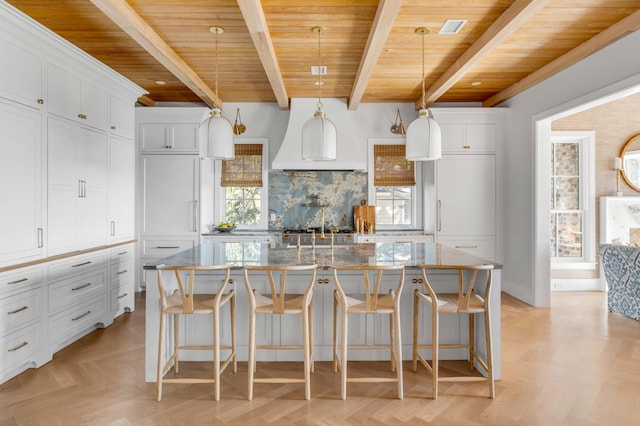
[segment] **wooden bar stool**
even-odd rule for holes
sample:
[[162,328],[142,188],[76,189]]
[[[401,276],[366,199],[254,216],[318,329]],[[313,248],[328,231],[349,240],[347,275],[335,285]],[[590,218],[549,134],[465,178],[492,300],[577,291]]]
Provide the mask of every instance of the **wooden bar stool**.
[[[404,265],[390,265],[380,266],[376,265],[364,266],[358,266],[332,266],[335,286],[334,297],[333,357],[334,372],[341,371],[341,399],[346,399],[347,382],[397,382],[398,392],[398,398],[403,399],[402,351],[401,346],[400,301],[401,293],[404,281]],[[348,317],[352,314],[388,314],[390,325],[390,341],[388,345],[354,345],[348,346]],[[390,349],[391,371],[396,373],[396,377],[369,377],[349,378],[347,374],[347,355],[348,349]],[[357,284],[357,294],[346,294],[339,278],[339,271],[362,271],[362,279]],[[399,271],[399,278],[395,290],[390,289],[388,294],[379,294],[384,271]],[[338,310],[340,310],[342,320],[340,348],[337,342],[338,329],[337,331]],[[370,272],[374,277],[374,286],[370,285]]]
[[[432,375],[432,399],[438,399],[438,382],[454,382],[487,381],[489,388],[489,397],[494,399],[494,377],[492,353],[491,326],[489,303],[493,265],[485,265],[458,267],[441,267],[437,269],[458,269],[458,293],[436,293],[427,279],[426,273],[427,265],[416,265],[421,268],[423,281],[427,290],[426,294],[414,289],[413,347],[412,369],[416,373],[418,360]],[[468,375],[452,377],[439,377],[439,350],[465,347],[469,352],[469,361],[470,373],[474,372],[476,363],[482,367],[487,376],[476,376]],[[450,314],[469,315],[469,339],[468,344],[440,344],[438,331],[440,314]],[[421,301],[431,306],[432,324],[432,345],[418,345],[418,323],[419,308]],[[486,346],[486,358],[484,361],[475,350],[474,325],[475,314],[484,314],[484,319]],[[487,280],[481,296],[477,293],[474,286],[479,271],[486,271]],[[431,349],[432,361],[430,365],[420,353],[418,349]]]
[[[158,283],[161,305],[161,312],[159,334],[157,375],[157,401],[161,400],[163,383],[215,383],[215,401],[220,400],[220,375],[233,360],[233,372],[237,373],[237,367],[235,325],[235,290],[231,289],[225,293],[229,280],[231,265],[207,266],[174,266],[158,265]],[[201,378],[165,378],[166,374],[173,365],[174,373],[179,373],[179,354],[181,350],[209,350],[213,351],[214,362],[213,377]],[[179,315],[198,315],[201,314],[213,314],[213,345],[200,346],[188,345],[180,345],[179,332]],[[225,275],[215,294],[195,294],[194,288],[196,271],[224,271]],[[220,309],[229,302],[230,311],[231,345],[221,346],[220,341]],[[167,314],[173,315],[173,352],[163,366],[166,328],[165,319]],[[162,271],[174,271],[178,287],[167,297],[164,281],[162,275]],[[221,367],[220,350],[231,350]],[[188,289],[184,284],[180,273],[185,271],[189,273]]]
[[[305,399],[310,400],[311,391],[310,384],[310,374],[313,370],[312,305],[312,292],[316,274],[317,265],[308,265],[248,266],[244,267],[244,278],[249,300],[250,310],[248,362],[248,399],[252,401],[254,383],[305,383]],[[256,345],[256,320],[257,314],[279,315],[292,314],[300,314],[302,321],[302,345]],[[304,356],[304,378],[293,378],[273,377],[255,378],[256,366],[256,349],[289,350],[303,350]],[[306,278],[302,280],[305,286],[303,294],[287,292],[287,272],[297,272],[306,271],[310,273],[308,283]],[[249,272],[264,273],[269,282],[270,294],[260,294],[252,287],[249,277]],[[274,274],[279,274],[279,286],[275,285]],[[258,277],[254,277],[254,282],[258,281]]]

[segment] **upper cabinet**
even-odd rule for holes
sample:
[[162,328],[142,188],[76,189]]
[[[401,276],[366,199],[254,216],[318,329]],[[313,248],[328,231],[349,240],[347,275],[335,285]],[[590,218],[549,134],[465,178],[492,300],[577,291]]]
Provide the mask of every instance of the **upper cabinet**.
[[443,153],[492,153],[496,151],[497,131],[497,125],[493,123],[440,123],[442,134],[442,149]]
[[47,66],[47,90],[48,112],[68,119],[100,129],[106,129],[107,113],[107,94],[97,85],[72,73],[68,68],[64,68],[50,62]]
[[110,118],[109,131],[114,135],[133,140],[135,136],[135,105],[129,100],[123,99],[117,96],[112,95],[110,98],[110,105],[109,110]]
[[136,117],[138,132],[138,140],[140,153],[154,153],[199,154],[199,139],[200,125],[208,116],[209,108],[184,108],[165,107],[161,108],[137,108]]
[[[0,57],[5,65],[0,66],[0,97],[6,98],[19,103],[39,109],[44,102],[42,94],[42,57],[28,49],[22,44],[12,38],[10,34],[5,34],[0,29]],[[5,58],[10,58],[10,60],[5,62]]]

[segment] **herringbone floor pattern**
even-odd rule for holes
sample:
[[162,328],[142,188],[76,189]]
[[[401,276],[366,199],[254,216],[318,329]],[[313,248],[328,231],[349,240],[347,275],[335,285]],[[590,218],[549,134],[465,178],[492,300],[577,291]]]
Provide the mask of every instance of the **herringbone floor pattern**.
[[[349,384],[347,401],[339,400],[339,383],[328,362],[318,362],[312,378],[312,401],[305,401],[302,385],[279,385],[257,384],[253,401],[246,401],[246,363],[240,363],[238,373],[224,372],[221,401],[214,403],[211,385],[166,385],[161,403],[154,400],[154,383],[144,383],[144,295],[138,296],[136,313],[124,315],[108,328],[94,332],[55,355],[53,361],[37,370],[29,370],[0,386],[0,425],[173,425],[218,424],[256,425],[266,424],[381,425],[407,424],[423,425],[640,425],[640,322],[606,312],[604,293],[584,293],[553,293],[551,309],[534,309],[504,294],[502,298],[502,380],[496,383],[496,399],[489,400],[485,384],[442,384],[438,401],[429,400],[430,382],[423,368],[415,375],[405,361],[405,400],[398,401],[394,384]],[[349,364],[350,373],[389,374],[388,362],[358,362]],[[300,370],[298,363],[270,363],[257,366],[261,374],[270,369],[275,374],[297,374]],[[204,365],[194,365],[194,370],[208,368]]]

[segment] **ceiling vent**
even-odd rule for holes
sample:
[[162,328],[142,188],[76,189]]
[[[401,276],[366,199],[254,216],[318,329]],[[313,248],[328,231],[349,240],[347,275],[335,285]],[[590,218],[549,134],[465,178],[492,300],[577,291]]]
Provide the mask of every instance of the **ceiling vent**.
[[446,34],[448,35],[453,34],[457,34],[461,29],[467,22],[467,20],[454,20],[450,19],[445,21],[445,22],[439,30],[439,34]]

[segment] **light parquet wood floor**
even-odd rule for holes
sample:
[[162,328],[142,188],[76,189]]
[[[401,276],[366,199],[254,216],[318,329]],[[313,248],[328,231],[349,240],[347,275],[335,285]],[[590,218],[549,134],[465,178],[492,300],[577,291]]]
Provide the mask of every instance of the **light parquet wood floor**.
[[[253,402],[246,400],[246,363],[240,363],[236,376],[229,370],[224,373],[221,402],[214,402],[212,385],[166,385],[161,403],[154,400],[154,383],[144,383],[144,295],[138,295],[136,312],[120,317],[111,327],[94,332],[55,355],[53,361],[38,369],[31,369],[0,386],[0,425],[125,425],[260,424],[387,425],[403,424],[426,425],[640,425],[640,322],[606,312],[606,295],[598,292],[552,294],[552,309],[534,309],[507,295],[502,295],[502,380],[496,382],[496,399],[488,400],[486,385],[478,383],[441,384],[441,394],[436,401],[429,399],[430,378],[422,367],[416,375],[405,361],[405,400],[398,401],[394,384],[349,384],[347,401],[339,400],[339,375],[332,373],[330,362],[318,362],[312,378],[312,401],[304,401],[304,386],[296,384],[280,385],[256,384]],[[349,364],[350,373],[390,375],[388,362],[354,362]],[[274,375],[302,372],[299,363],[258,364],[259,373],[272,370]],[[207,366],[196,364],[192,369],[204,371]]]

